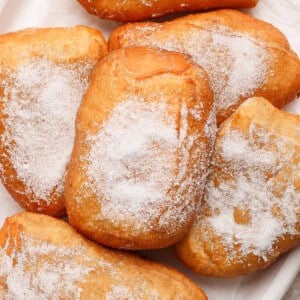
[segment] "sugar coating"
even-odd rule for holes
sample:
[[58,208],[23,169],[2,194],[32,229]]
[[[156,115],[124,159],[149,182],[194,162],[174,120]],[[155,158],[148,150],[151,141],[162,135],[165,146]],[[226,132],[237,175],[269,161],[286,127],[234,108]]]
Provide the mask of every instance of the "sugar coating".
[[145,6],[149,7],[153,6],[153,1],[146,0],[142,0],[140,1],[142,5],[143,4]]
[[88,83],[88,78],[92,67],[92,63],[57,64],[45,59],[35,59],[30,62],[19,66],[14,71],[9,72],[7,77],[1,84],[4,89],[3,105],[4,121],[4,132],[1,137],[3,145],[7,150],[10,159],[19,179],[26,184],[26,193],[32,194],[31,200],[36,202],[43,201],[50,202],[50,194],[54,192],[61,193],[63,189],[65,171],[73,146],[75,131],[75,119],[77,110]]
[[[279,238],[287,234],[293,235],[297,234],[296,225],[299,221],[300,209],[300,191],[296,189],[296,181],[299,176],[300,164],[299,155],[295,146],[295,142],[284,136],[278,136],[276,132],[270,132],[252,123],[246,137],[241,131],[227,129],[216,149],[209,179],[205,188],[204,203],[214,212],[213,216],[198,221],[201,226],[211,226],[217,235],[221,237],[223,243],[230,253],[236,254],[235,246],[239,245],[237,252],[241,255],[252,253],[265,259]],[[235,218],[236,208],[243,211],[249,220],[241,224]],[[212,170],[220,170],[215,172]]]
[[[108,262],[97,260],[92,261],[85,257],[86,248],[82,246],[68,248],[56,246],[53,244],[38,240],[21,234],[18,240],[14,240],[8,239],[4,248],[0,248],[0,276],[6,285],[5,300],[14,300],[12,299],[24,300],[28,299],[33,300],[38,300],[43,299],[48,300],[71,299],[80,299],[82,289],[79,284],[85,281],[86,276],[98,268],[103,268],[106,272],[110,272],[112,267]],[[8,245],[13,243],[15,244],[20,243],[21,250],[15,250],[8,255],[7,250]]]
[[[88,160],[87,175],[101,205],[100,219],[107,219],[115,224],[123,226],[127,225],[136,229],[148,231],[155,224],[155,229],[162,229],[169,232],[186,221],[195,208],[194,198],[196,193],[201,192],[205,181],[207,164],[206,158],[208,149],[207,145],[197,145],[198,151],[191,151],[192,146],[196,146],[197,135],[188,134],[188,113],[195,117],[195,111],[189,113],[186,104],[182,104],[180,114],[180,124],[176,117],[167,113],[168,107],[164,101],[152,102],[146,102],[143,98],[136,96],[130,96],[123,101],[116,105],[107,121],[102,124],[97,135],[89,137],[87,143],[91,145],[91,151],[85,159]],[[190,158],[198,162],[193,166],[188,166]],[[177,225],[170,227],[170,222]],[[198,107],[198,113],[202,110]],[[196,116],[200,120],[199,115]]]
[[[154,3],[158,1],[159,0],[141,0],[138,2],[144,6],[148,7],[152,7]],[[118,1],[120,3],[116,3],[117,6],[128,5],[132,5],[131,0],[121,0],[120,2]]]
[[164,34],[164,27],[160,25],[152,26],[138,25],[133,28],[126,31],[123,38],[126,45],[147,45],[162,48],[171,51],[175,51],[189,55],[193,61],[202,67],[206,70],[210,79],[215,95],[217,109],[226,109],[238,103],[241,97],[249,97],[260,87],[264,85],[267,75],[267,66],[269,63],[266,45],[250,36],[234,31],[228,27],[219,25],[209,30],[208,29],[200,28],[193,24],[189,24],[188,30],[180,35],[176,32],[172,32],[170,27],[168,35]]
[[159,296],[156,290],[152,290],[152,291],[148,289],[147,293],[146,295],[145,292],[145,286],[144,284],[139,282],[136,286],[134,290],[135,291],[132,291],[127,287],[123,285],[113,285],[111,290],[106,296],[106,300],[124,300],[122,299],[131,300],[138,300],[143,298],[147,295],[148,298],[152,300],[158,300]]
[[126,297],[130,300],[135,300],[137,299],[134,295],[130,294],[130,289],[129,291],[128,287],[122,285],[118,286],[114,285],[112,286],[112,290],[107,294],[106,299],[107,300],[123,299]]
[[[88,297],[111,300],[136,299],[151,299],[156,300],[162,298],[160,293],[164,294],[160,280],[165,281],[169,280],[175,288],[178,279],[170,273],[165,273],[164,268],[161,272],[156,266],[152,267],[147,263],[141,264],[141,260],[136,265],[133,259],[127,260],[126,255],[122,256],[112,252],[110,255],[106,249],[101,256],[101,248],[98,256],[96,250],[88,244],[74,241],[74,245],[67,237],[67,246],[52,241],[47,232],[48,240],[35,236],[37,223],[31,234],[30,229],[19,232],[17,228],[7,228],[0,247],[0,298],[4,300],[54,300],[71,299],[77,300]],[[178,299],[182,299],[185,289],[178,289]],[[97,284],[93,291],[87,290],[93,283]],[[64,231],[58,225],[58,229],[63,235]],[[147,269],[152,274],[148,278]],[[41,225],[41,230],[47,225]]]

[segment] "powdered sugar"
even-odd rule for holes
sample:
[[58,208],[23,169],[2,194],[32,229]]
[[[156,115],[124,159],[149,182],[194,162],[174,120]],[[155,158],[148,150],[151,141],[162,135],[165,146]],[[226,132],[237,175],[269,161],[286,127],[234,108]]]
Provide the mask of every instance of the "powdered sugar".
[[[140,4],[144,5],[145,6],[151,7],[153,3],[153,0],[139,0]],[[130,3],[131,0],[121,0],[120,3],[115,4],[118,5],[129,5],[127,4],[131,5],[131,1]]]
[[[163,101],[157,102],[145,102],[143,98],[136,96],[131,96],[116,105],[109,118],[101,127],[98,134],[92,137],[87,141],[91,146],[91,151],[87,159],[89,163],[87,174],[101,202],[101,218],[106,218],[116,224],[128,224],[140,230],[149,230],[154,222],[157,229],[162,228],[168,231],[172,230],[169,225],[171,221],[175,222],[178,226],[187,219],[194,208],[192,200],[195,195],[195,184],[200,184],[205,180],[199,177],[199,172],[203,171],[198,164],[194,166],[195,170],[188,170],[188,162],[190,158],[189,151],[196,141],[196,136],[187,135],[188,126],[187,121],[188,110],[184,103],[181,107],[180,125],[177,123],[176,116],[172,116],[167,113],[168,107]],[[194,182],[195,178],[199,179],[199,183]],[[198,154],[201,162],[201,154]],[[205,157],[205,146],[203,152]],[[190,189],[190,193],[186,192]]]
[[[269,132],[252,122],[247,136],[239,131],[227,129],[225,134],[217,144],[212,167],[212,172],[207,183],[204,200],[211,210],[219,212],[210,217],[199,221],[204,223],[208,222],[212,227],[217,235],[221,236],[223,243],[230,251],[234,251],[234,246],[239,245],[239,252],[243,255],[250,253],[263,257],[272,249],[275,242],[285,234],[297,234],[296,227],[300,212],[300,192],[296,188],[296,179],[300,169],[300,162],[294,142],[287,137],[278,136],[276,132]],[[236,219],[237,209],[244,212],[245,222],[241,223]]]
[[0,263],[0,297],[4,300],[29,300],[96,299],[118,300],[129,299],[150,299],[154,300],[161,299],[165,294],[164,286],[168,281],[175,289],[173,293],[177,292],[178,300],[186,295],[186,282],[179,284],[182,277],[171,271],[166,270],[163,266],[144,261],[137,257],[111,251],[92,244],[81,238],[75,232],[71,232],[66,226],[53,219],[46,217],[27,216],[30,220],[29,226],[22,215],[16,215],[15,221],[7,223],[1,232]]
[[107,300],[121,300],[127,298],[125,299],[132,300],[136,300],[138,299],[134,296],[136,295],[131,294],[129,288],[121,285],[119,286],[114,285],[113,287],[112,285],[112,290],[107,294],[106,299]]
[[[86,249],[82,246],[70,248],[56,246],[47,242],[39,241],[21,234],[18,240],[12,240],[8,239],[5,247],[0,250],[0,278],[3,278],[6,288],[5,300],[11,300],[16,299],[23,300],[27,299],[36,300],[43,299],[48,300],[69,299],[80,299],[82,289],[78,284],[84,282],[86,276],[97,268],[102,267],[109,270],[111,266],[109,263],[96,260],[92,262],[84,256]],[[6,248],[10,244],[20,243],[21,250],[15,249],[12,253],[8,254]]]
[[[172,27],[168,27],[167,36],[164,32],[164,25],[158,25],[148,26],[138,25],[131,30],[130,28],[124,35],[125,45],[148,45],[187,54],[198,64],[206,70],[210,78],[215,95],[218,110],[226,109],[233,105],[237,104],[241,97],[251,96],[255,91],[259,87],[265,83],[266,77],[268,58],[268,53],[265,45],[261,42],[247,35],[234,31],[228,27],[219,25],[212,29],[208,30],[203,28],[199,28],[194,24],[189,24],[190,25],[182,35],[172,31]],[[175,25],[174,31],[178,29]],[[163,38],[159,35],[164,34]],[[181,23],[186,25],[189,23]]]
[[[108,122],[97,136],[89,157],[90,163],[88,174],[95,183],[95,187],[99,187],[105,201],[102,205],[102,214],[111,219],[116,220],[121,219],[123,221],[143,213],[150,208],[157,210],[156,205],[162,201],[170,186],[175,167],[174,163],[177,149],[177,131],[173,120],[169,117],[163,122],[164,113],[166,105],[148,105],[133,99],[120,104],[114,109]],[[151,163],[155,160],[155,166]]]
[[136,286],[134,290],[135,291],[132,291],[127,287],[123,285],[114,285],[113,284],[112,289],[106,296],[106,300],[124,300],[122,299],[131,300],[138,300],[144,298],[146,294],[148,298],[152,300],[156,300],[160,298],[156,290],[151,290],[145,286],[145,284],[139,282]]
[[152,2],[154,1],[144,0],[139,1],[145,6],[150,7],[154,4]]
[[[117,3],[113,5],[120,6],[122,8],[127,5],[132,5],[131,0],[119,0],[118,3]],[[152,7],[153,3],[153,0],[139,0],[139,4],[140,4],[147,7]]]
[[92,65],[88,63],[58,64],[42,59],[37,59],[18,67],[14,72],[10,72],[8,77],[2,84],[4,88],[4,100],[3,112],[7,117],[3,120],[5,129],[4,133],[1,137],[4,146],[7,150],[17,174],[18,178],[24,182],[28,190],[26,192],[33,194],[32,202],[42,200],[49,202],[49,197],[52,192],[61,192],[63,186],[65,169],[72,150],[75,131],[75,119],[77,110],[83,94],[87,88],[88,80]]

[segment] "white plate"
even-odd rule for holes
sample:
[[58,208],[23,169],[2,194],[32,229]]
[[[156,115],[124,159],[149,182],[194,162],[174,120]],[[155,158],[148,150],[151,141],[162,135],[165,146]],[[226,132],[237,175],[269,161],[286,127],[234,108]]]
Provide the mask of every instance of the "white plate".
[[[185,273],[202,287],[208,295],[209,299],[238,300],[274,300],[281,299],[288,289],[290,285],[300,269],[300,247],[282,257],[271,267],[263,271],[248,276],[231,279],[214,279],[201,277],[188,270],[174,258],[173,254],[171,249],[155,251],[146,251],[145,255],[173,266]],[[101,29],[107,37],[111,30],[119,25],[115,22],[105,21],[89,15],[75,0],[0,0],[0,33],[12,31],[28,27],[38,27],[63,26],[81,24],[87,25]],[[254,10],[248,11],[252,14],[275,25],[287,35],[294,50],[300,55],[300,0],[261,0],[258,6]],[[2,185],[0,185],[0,227],[5,218],[21,210],[17,204],[13,201]],[[300,100],[293,102],[288,108],[289,111],[300,114]]]

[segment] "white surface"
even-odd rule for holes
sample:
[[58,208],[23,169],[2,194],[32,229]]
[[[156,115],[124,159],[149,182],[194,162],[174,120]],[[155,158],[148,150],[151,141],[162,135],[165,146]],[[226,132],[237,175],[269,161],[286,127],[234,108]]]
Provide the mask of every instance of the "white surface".
[[[174,257],[171,249],[150,251],[144,253],[147,257],[151,257],[174,266],[186,273],[189,277],[200,285],[208,295],[209,299],[236,300],[277,300],[281,299],[288,289],[294,278],[300,270],[300,247],[292,252],[284,256],[275,264],[266,270],[244,277],[232,279],[214,279],[201,277],[188,270],[179,262]],[[107,37],[110,31],[119,25],[115,22],[105,21],[89,15],[81,7],[75,0],[0,0],[0,33],[3,33],[29,27],[38,27],[63,26],[81,24],[87,25],[101,29]],[[288,38],[295,51],[300,55],[300,0],[261,0],[258,6],[250,12],[259,18],[272,23],[284,32]],[[0,227],[5,218],[21,210],[18,206],[11,198],[1,184],[0,187]],[[300,114],[300,101],[296,100],[288,108],[289,111]]]

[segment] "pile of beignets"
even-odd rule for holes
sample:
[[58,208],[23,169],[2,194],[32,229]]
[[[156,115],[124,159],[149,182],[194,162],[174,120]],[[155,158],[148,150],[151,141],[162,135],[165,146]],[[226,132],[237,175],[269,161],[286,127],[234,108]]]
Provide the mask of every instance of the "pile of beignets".
[[[8,218],[0,232],[0,299],[207,299],[203,291],[186,277],[173,269],[112,248],[127,250],[161,249],[173,245],[180,260],[199,274],[214,277],[232,277],[250,273],[269,266],[283,253],[300,245],[300,117],[280,110],[300,94],[300,61],[281,32],[271,25],[235,10],[225,9],[203,13],[192,14],[163,23],[147,22],[122,25],[112,33],[107,44],[101,32],[87,27],[29,29],[0,36],[0,173],[2,182],[13,198],[27,211]],[[122,21],[140,20],[173,12],[228,7],[253,7],[258,1],[153,1],[80,1],[89,11],[102,17]],[[66,217],[68,222],[56,219]]]

